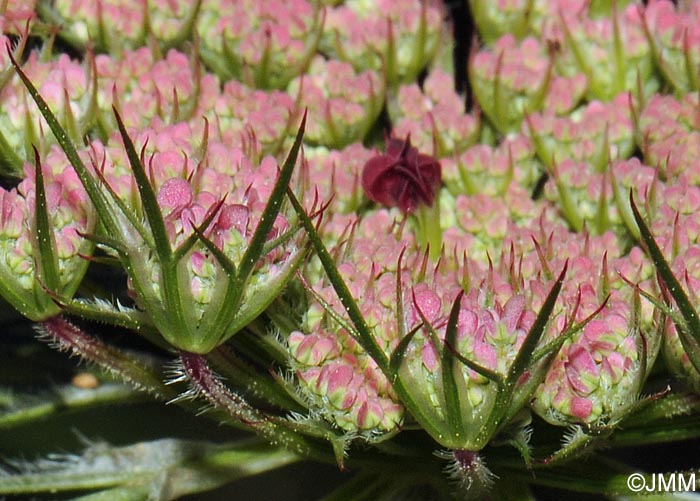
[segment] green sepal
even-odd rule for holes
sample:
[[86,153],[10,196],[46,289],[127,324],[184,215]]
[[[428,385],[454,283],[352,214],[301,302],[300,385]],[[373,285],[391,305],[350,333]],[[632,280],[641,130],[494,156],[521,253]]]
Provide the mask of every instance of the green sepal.
[[[115,239],[109,239],[113,242],[117,242],[118,246],[112,246],[108,245],[116,251],[121,251],[120,256],[126,256],[129,249],[141,244],[143,242],[149,242],[150,236],[149,232],[136,213],[130,209],[112,187],[104,175],[102,165],[98,168],[95,164],[95,173],[100,183],[100,185],[106,192],[109,197],[109,201],[116,207],[115,213],[120,213],[119,219],[126,218],[126,222],[137,232],[140,239],[138,242],[130,241],[124,238],[124,243],[120,243]],[[117,236],[125,237],[122,233]],[[110,238],[100,236],[100,238]]]
[[162,339],[146,314],[138,309],[125,307],[120,304],[114,305],[104,300],[95,298],[91,300],[85,299],[73,299],[55,295],[50,295],[63,312],[100,323],[129,329],[137,333],[155,345],[167,350],[168,346]]
[[79,119],[77,123],[79,136],[76,142],[82,138],[87,136],[91,128],[97,121],[99,110],[97,72],[95,58],[93,53],[88,53],[86,57],[89,73],[86,75],[86,79],[89,83],[89,94],[87,107],[85,112]]
[[505,383],[501,375],[469,359],[458,353],[452,345],[448,345],[447,347],[452,353],[454,357],[467,367],[478,374],[495,383],[499,387],[503,386]]
[[[125,246],[120,242],[115,239],[103,235],[91,233],[83,233],[81,237],[97,245],[107,249],[111,249],[118,254],[125,254],[127,251]],[[114,257],[113,260],[117,260]]]
[[276,238],[264,244],[261,255],[264,256],[268,254],[273,250],[282,245],[290,241],[295,234],[302,229],[302,225],[297,222],[289,229]]
[[[111,37],[108,36],[104,22],[104,16],[102,4],[100,1],[97,5],[97,32],[94,40],[96,52],[102,52],[111,53],[112,44],[110,43]],[[118,48],[122,43],[117,43]],[[119,40],[118,42],[123,42],[123,40]]]
[[[303,261],[307,254],[306,249],[300,249],[296,251],[296,255],[288,257],[288,260],[273,284],[267,286],[263,291],[259,291],[246,298],[242,298],[246,300],[241,302],[237,313],[228,323],[224,323],[226,330],[224,337],[220,342],[224,341],[246,326],[263,312],[275,298],[279,296],[284,288]],[[225,306],[221,311],[226,312],[227,308]]]
[[600,94],[593,88],[594,84],[593,72],[587,61],[586,57],[583,53],[581,48],[574,38],[562,12],[558,15],[561,21],[561,25],[567,47],[570,48],[575,61],[581,71],[586,77],[588,83],[587,96],[596,96]]
[[388,366],[388,359],[373,337],[369,327],[365,321],[360,309],[345,283],[328,251],[322,241],[314,225],[292,191],[288,189],[287,194],[293,207],[302,223],[331,283],[348,315],[355,327],[358,334],[357,340],[385,373]]
[[[700,435],[700,428],[697,424],[700,420],[700,400],[695,392],[681,393],[671,393],[668,386],[663,393],[653,395],[657,398],[646,399],[646,404],[641,407],[635,407],[622,419],[620,429],[613,438],[617,439],[618,434],[628,435],[644,434],[647,429],[662,426],[673,427],[674,423],[678,424],[681,420],[695,423],[696,428],[694,437]],[[630,440],[629,436],[620,440]],[[630,443],[634,443],[637,439],[633,438]]]
[[[223,43],[225,58],[222,58],[216,51],[200,46],[198,54],[201,59],[207,67],[211,69],[222,81],[227,81],[233,79],[234,75],[230,68],[224,61],[231,61],[228,56],[226,48],[227,44],[225,39],[221,42]],[[224,36],[222,33],[222,39]]]
[[670,85],[674,93],[677,98],[683,96],[688,90],[672,71],[668,66],[662,55],[662,51],[659,47],[647,21],[646,15],[641,15],[641,21],[642,27],[653,59],[656,67],[664,80]]
[[15,148],[10,145],[2,131],[0,131],[0,167],[2,170],[2,174],[18,178],[22,178],[24,160],[16,153]]
[[81,137],[81,132],[78,127],[78,123],[72,110],[70,99],[67,89],[64,88],[63,95],[64,93],[64,109],[62,115],[65,129],[66,129],[72,141],[76,143],[80,141]]
[[[238,63],[240,63],[240,59],[237,54],[237,48],[232,48],[227,39],[224,31],[221,35],[222,39],[222,52],[225,58],[221,58],[219,54],[215,54],[218,59],[224,59],[226,65],[224,70],[225,72],[220,76],[224,81],[232,79],[242,80],[243,68]],[[246,83],[250,86],[250,81]]]
[[233,285],[233,280],[237,273],[236,268],[236,264],[218,247],[202,232],[207,225],[205,220],[199,228],[193,228],[193,235],[178,248],[176,253],[177,261],[184,258],[186,253],[190,251],[192,246],[198,240],[210,251],[218,263],[228,275],[228,280]]
[[554,179],[562,211],[569,225],[575,233],[579,233],[582,231],[584,224],[578,210],[578,205],[571,193],[568,186],[562,181],[558,174],[556,162],[553,157],[550,170]]
[[[35,321],[39,321],[46,318],[42,312],[37,311],[33,291],[27,289],[21,285],[13,274],[9,273],[0,278],[0,296],[19,312],[23,316]],[[2,268],[0,268],[0,273],[2,273]]]
[[610,167],[608,173],[609,177],[610,177],[614,200],[618,211],[619,216],[622,220],[628,232],[629,232],[633,239],[638,240],[640,239],[639,229],[635,222],[634,216],[631,210],[625,191],[614,175],[612,167]]

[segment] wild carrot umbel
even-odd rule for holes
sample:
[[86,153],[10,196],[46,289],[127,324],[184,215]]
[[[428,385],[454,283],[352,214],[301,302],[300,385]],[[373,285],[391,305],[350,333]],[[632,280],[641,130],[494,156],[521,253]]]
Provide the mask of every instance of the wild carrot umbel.
[[699,1],[385,0],[164,1],[0,0],[0,35],[8,49],[0,61],[0,443],[0,495],[172,499],[213,490],[239,479],[299,462],[292,482],[265,475],[258,496],[312,499],[509,499],[515,495],[535,498],[581,492],[614,498],[673,479],[687,487],[698,467],[692,448],[700,425],[700,295],[699,53]]

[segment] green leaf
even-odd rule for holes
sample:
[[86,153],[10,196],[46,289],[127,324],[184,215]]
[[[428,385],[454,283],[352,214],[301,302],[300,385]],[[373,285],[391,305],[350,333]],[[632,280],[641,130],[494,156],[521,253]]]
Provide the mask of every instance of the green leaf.
[[[95,164],[95,173],[101,184],[101,186],[107,193],[111,201],[132,228],[136,230],[140,238],[136,245],[141,245],[142,242],[151,242],[152,235],[142,222],[141,218],[132,210],[128,207],[126,203],[112,187],[104,175],[104,164],[98,168]],[[117,251],[123,257],[128,255],[128,247],[133,247],[135,242],[130,242],[123,238],[124,242],[117,245],[105,244]],[[124,237],[124,234],[117,234],[116,237]],[[101,238],[110,239],[108,237],[101,235]],[[111,240],[116,243],[116,238]]]
[[[442,351],[441,363],[442,367],[442,378],[447,420],[452,433],[458,437],[462,432],[463,427],[462,414],[459,389],[455,367],[455,358],[451,349],[444,347]],[[460,291],[453,303],[446,329],[445,342],[453,347],[457,347],[457,326],[460,309],[461,300],[464,294],[463,290]],[[464,384],[463,377],[461,370],[459,370],[459,376]]]
[[2,169],[2,173],[8,175],[21,178],[23,174],[22,170],[23,166],[23,159],[16,153],[15,149],[11,146],[2,132],[0,130],[0,166]]
[[205,246],[212,254],[216,260],[228,275],[231,283],[236,275],[236,264],[218,247],[203,233],[211,223],[219,211],[223,201],[220,201],[212,212],[202,223],[199,227],[193,227],[193,234],[178,247],[174,254],[174,261],[177,262],[182,259],[185,255],[194,245],[199,239]]
[[293,207],[302,223],[331,283],[348,315],[355,326],[359,336],[358,341],[386,374],[388,367],[388,359],[375,340],[358,306],[338,270],[333,259],[328,252],[313,224],[292,191],[288,189],[287,194]]
[[681,285],[674,275],[636,205],[631,190],[630,192],[630,204],[643,241],[657,271],[659,279],[675,302],[683,318],[682,323],[674,319],[680,341],[694,368],[700,372],[700,320],[697,312]]
[[657,399],[651,402],[642,409],[637,409],[625,417],[623,421],[623,428],[638,428],[642,429],[646,426],[658,421],[671,420],[678,417],[697,416],[700,420],[700,399],[696,393],[670,393],[661,398]]
[[[520,389],[521,393],[516,397],[517,383],[526,371],[532,366],[537,346],[544,333],[559,294],[561,290],[568,266],[567,261],[546,298],[534,322],[514,360],[503,383],[499,388],[495,404],[487,425],[482,432],[482,437],[489,437],[495,433],[513,417],[527,401],[530,394],[536,389],[535,381],[529,381],[524,387]],[[537,373],[537,377],[544,377],[545,371],[541,368]]]
[[56,241],[49,216],[49,210],[46,200],[46,191],[44,187],[44,175],[41,169],[41,162],[38,151],[34,147],[34,180],[36,187],[36,203],[34,209],[34,229],[35,246],[34,250],[37,267],[36,274],[38,281],[35,285],[35,296],[38,309],[47,310],[49,314],[55,314],[55,306],[41,288],[57,291],[61,289],[61,279],[58,267],[58,257],[56,253]]
[[454,348],[451,344],[447,346],[448,350],[452,352],[453,356],[463,364],[480,375],[495,383],[499,388],[505,385],[505,382],[502,376],[496,372],[489,369],[469,359],[458,353],[455,347]]
[[[389,361],[389,366],[392,374],[397,375],[403,363],[407,349],[412,339],[415,335],[423,326],[422,322],[416,326],[403,337],[402,337],[394,350],[391,354]],[[393,382],[399,376],[395,376],[391,378]]]
[[114,305],[106,300],[95,298],[91,300],[82,298],[74,299],[49,292],[48,293],[64,312],[101,323],[125,328],[136,332],[155,345],[167,350],[169,346],[163,339],[146,314],[142,311],[135,308],[126,307],[118,303]]
[[288,256],[283,266],[278,269],[278,275],[262,289],[257,290],[250,294],[245,295],[237,313],[228,324],[225,336],[229,337],[248,325],[264,311],[274,299],[280,296],[290,280],[307,255],[306,249],[296,249],[294,253]]
[[551,168],[552,176],[553,176],[559,197],[559,203],[567,221],[572,229],[578,233],[582,231],[584,223],[581,217],[577,201],[575,199],[566,183],[563,182],[558,174],[557,165],[553,157]]
[[180,27],[173,37],[165,42],[163,45],[163,50],[164,52],[172,48],[176,48],[193,39],[193,33],[199,13],[201,8],[202,0],[195,0],[194,4],[189,3],[189,10],[187,15]]
[[566,262],[554,285],[550,291],[522,345],[510,369],[507,377],[506,384],[514,386],[528,368],[532,361],[532,357],[538,344],[544,333],[562,287],[568,266],[568,261]]
[[[499,464],[492,457],[489,465],[500,478],[515,482],[525,482],[531,485],[539,485],[562,489],[571,492],[578,492],[611,496],[630,495],[631,493],[626,480],[634,470],[624,465],[607,459],[599,455],[592,454],[586,457],[586,461],[572,461],[554,466],[535,463],[533,471],[523,468],[520,462],[505,465]],[[642,473],[646,481],[651,482],[651,474]]]
[[52,291],[60,291],[60,277],[56,252],[56,246],[55,237],[52,229],[47,202],[42,169],[38,151],[34,147],[35,163],[35,175],[36,199],[34,217],[34,229],[36,241],[35,256],[37,263],[37,276],[42,285]]
[[700,438],[700,416],[695,409],[693,414],[665,419],[660,419],[640,425],[629,425],[625,422],[607,439],[606,445],[618,447],[624,447],[654,444],[668,444],[688,440],[695,440]]
[[136,183],[145,215],[149,223],[155,244],[157,254],[163,264],[169,263],[172,253],[163,217],[162,212],[158,203],[156,194],[152,186],[132,141],[116,108],[113,107],[114,114]]
[[282,167],[276,182],[248,247],[241,260],[236,284],[242,289],[245,283],[252,272],[256,263],[260,258],[269,234],[273,227],[276,218],[279,212],[289,185],[298,154],[302,144],[307,115],[305,111],[293,145]]

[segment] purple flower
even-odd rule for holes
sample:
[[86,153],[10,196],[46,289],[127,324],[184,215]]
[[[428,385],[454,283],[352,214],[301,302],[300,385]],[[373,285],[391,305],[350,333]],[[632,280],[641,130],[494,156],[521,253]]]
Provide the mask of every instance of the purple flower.
[[409,135],[405,140],[390,137],[386,141],[386,153],[372,158],[365,165],[362,177],[362,185],[365,192],[370,199],[376,202],[389,207],[397,206],[405,213],[412,213],[421,203],[431,207],[441,184],[441,167],[437,159],[431,156],[419,153],[417,149],[411,146]]

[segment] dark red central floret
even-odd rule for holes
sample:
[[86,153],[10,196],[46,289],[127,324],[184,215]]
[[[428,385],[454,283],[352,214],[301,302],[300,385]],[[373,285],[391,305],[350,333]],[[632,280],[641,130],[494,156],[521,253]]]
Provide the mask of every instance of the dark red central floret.
[[370,199],[380,204],[390,207],[397,206],[403,213],[412,213],[421,203],[431,207],[435,200],[436,193],[441,184],[441,166],[437,159],[431,156],[419,153],[417,148],[411,146],[409,135],[405,140],[394,138],[386,138],[386,153],[372,158],[365,164],[362,176],[362,185],[365,192]]

